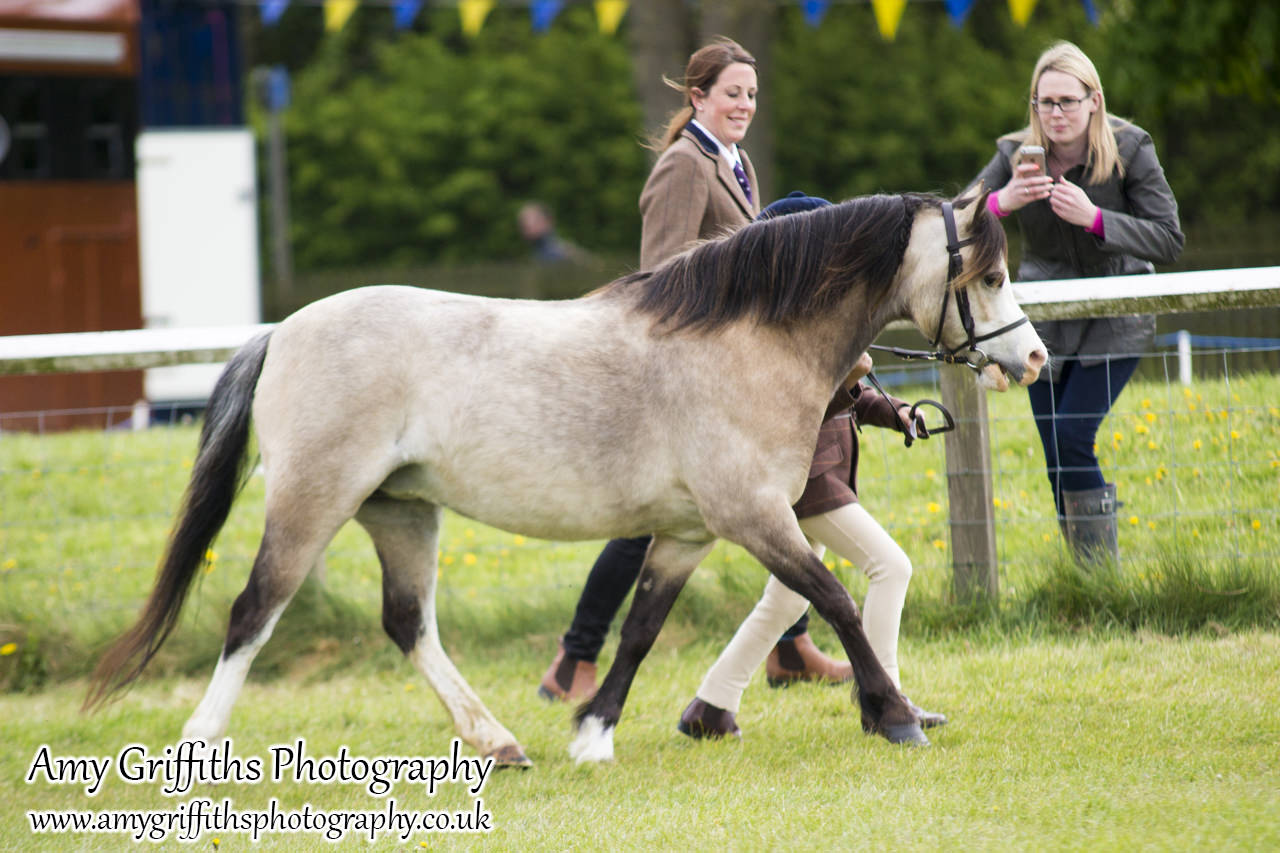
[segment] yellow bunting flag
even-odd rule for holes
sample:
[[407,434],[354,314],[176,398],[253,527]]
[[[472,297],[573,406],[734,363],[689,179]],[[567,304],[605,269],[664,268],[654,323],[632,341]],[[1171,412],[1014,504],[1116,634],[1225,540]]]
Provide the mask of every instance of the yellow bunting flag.
[[1036,0],[1008,0],[1008,4],[1013,21],[1020,27],[1025,27],[1028,23],[1036,4]]
[[338,32],[343,28],[359,4],[359,0],[325,0],[323,9],[324,15],[324,24],[326,32]]
[[906,0],[871,0],[873,10],[881,37],[890,41],[895,39],[897,30],[906,5]]
[[495,5],[494,0],[459,0],[458,6],[463,32],[468,36],[473,37],[479,34],[487,16]]
[[599,28],[601,32],[607,35],[613,35],[617,30],[628,9],[629,3],[625,0],[596,0],[595,7]]

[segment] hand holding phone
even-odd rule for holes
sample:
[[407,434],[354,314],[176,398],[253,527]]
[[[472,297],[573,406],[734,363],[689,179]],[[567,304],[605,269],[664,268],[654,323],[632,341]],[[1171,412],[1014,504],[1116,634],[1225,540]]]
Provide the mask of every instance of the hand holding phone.
[[1048,175],[1045,149],[1041,146],[1035,145],[1024,145],[1018,151],[1015,164],[1015,172],[1018,167],[1028,163],[1033,163],[1038,167],[1040,175],[1044,176]]

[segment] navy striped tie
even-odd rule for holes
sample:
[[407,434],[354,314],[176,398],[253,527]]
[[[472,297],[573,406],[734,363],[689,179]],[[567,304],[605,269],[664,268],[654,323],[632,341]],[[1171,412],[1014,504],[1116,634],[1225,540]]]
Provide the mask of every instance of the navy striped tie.
[[748,203],[752,203],[752,191],[746,175],[740,163],[733,164],[733,171],[737,180],[744,192]]

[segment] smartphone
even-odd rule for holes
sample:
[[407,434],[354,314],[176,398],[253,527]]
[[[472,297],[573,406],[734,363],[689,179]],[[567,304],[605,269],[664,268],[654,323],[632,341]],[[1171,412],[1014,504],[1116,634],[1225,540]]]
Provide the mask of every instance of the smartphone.
[[1021,146],[1016,155],[1015,169],[1022,164],[1030,162],[1037,164],[1041,175],[1048,175],[1045,150],[1042,146],[1034,145]]

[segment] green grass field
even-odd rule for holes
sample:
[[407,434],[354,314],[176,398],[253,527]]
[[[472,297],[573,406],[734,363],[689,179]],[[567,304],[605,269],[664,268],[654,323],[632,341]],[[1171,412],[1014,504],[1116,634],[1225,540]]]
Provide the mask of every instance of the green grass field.
[[[884,849],[1183,849],[1207,844],[1232,851],[1280,847],[1280,665],[1280,518],[1275,511],[1280,459],[1280,378],[1244,376],[1191,388],[1134,382],[1099,436],[1104,465],[1120,484],[1123,564],[1114,572],[1081,573],[1062,551],[1024,393],[990,396],[1002,591],[999,602],[967,608],[952,601],[942,442],[923,442],[905,452],[897,435],[867,428],[859,483],[866,503],[902,543],[916,565],[901,640],[904,686],[916,701],[952,716],[929,750],[904,750],[862,734],[846,689],[806,687],[774,692],[758,676],[743,702],[741,743],[696,744],[675,733],[674,723],[707,668],[763,587],[764,571],[737,547],[721,542],[690,581],[632,691],[610,766],[576,767],[568,758],[569,708],[539,701],[533,693],[600,543],[552,543],[522,538],[449,515],[441,547],[441,632],[452,657],[491,709],[521,740],[537,767],[491,777],[481,796],[496,829],[483,835],[418,834],[405,843],[383,836],[377,850],[485,846],[497,849]],[[189,797],[164,797],[157,786],[112,780],[92,799],[76,786],[22,781],[41,744],[60,756],[113,756],[135,741],[156,751],[175,741],[216,663],[229,604],[247,577],[261,528],[261,479],[252,479],[218,542],[178,630],[133,692],[92,717],[78,711],[97,651],[132,620],[146,593],[191,464],[196,430],[181,428],[0,438],[0,798],[0,849],[133,849],[126,835],[31,834],[27,809],[173,809]],[[363,531],[349,524],[329,547],[326,585],[306,584],[259,658],[231,722],[237,755],[266,757],[269,746],[303,737],[317,754],[435,756],[447,754],[453,729],[435,697],[380,630],[377,563]],[[356,786],[264,782],[203,787],[196,794],[259,810],[277,796],[282,807],[377,811],[387,804]],[[450,785],[433,798],[405,783],[394,794],[402,808],[469,810],[473,797]],[[323,844],[316,835],[277,833],[264,837],[264,849],[311,850]],[[245,835],[207,835],[189,849],[247,849]],[[831,556],[829,563],[860,600],[866,582],[854,568]],[[819,644],[834,650],[831,632],[818,624]],[[364,849],[370,845],[354,836],[337,846]]]

